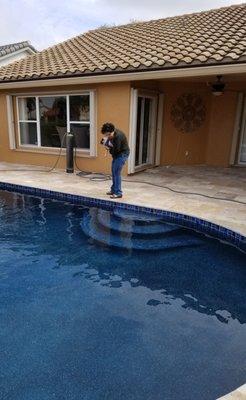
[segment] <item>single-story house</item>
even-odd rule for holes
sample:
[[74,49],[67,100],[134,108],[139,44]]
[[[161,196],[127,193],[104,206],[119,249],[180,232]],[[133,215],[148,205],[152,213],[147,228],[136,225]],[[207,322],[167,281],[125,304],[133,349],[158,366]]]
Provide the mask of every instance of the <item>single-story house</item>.
[[[136,22],[120,26],[92,30],[16,62],[0,68],[0,160],[8,162],[51,166],[56,158],[65,132],[74,132],[77,145],[77,165],[83,170],[108,173],[110,163],[100,142],[100,126],[109,120],[128,135],[131,151],[127,168],[129,173],[158,165],[204,165],[224,167],[246,165],[246,3],[207,11],[145,22]],[[59,167],[65,167],[65,149]]]
[[28,56],[36,53],[37,52],[35,48],[31,45],[29,41],[25,41],[21,42],[15,43],[10,44],[0,45],[0,67],[16,61]]

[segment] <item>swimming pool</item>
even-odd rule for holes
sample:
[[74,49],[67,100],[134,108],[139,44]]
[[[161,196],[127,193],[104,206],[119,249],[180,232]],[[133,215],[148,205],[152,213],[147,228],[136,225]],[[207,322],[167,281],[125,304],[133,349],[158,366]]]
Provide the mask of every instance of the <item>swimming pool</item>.
[[0,399],[17,400],[77,399],[96,400],[143,400],[194,400],[213,400],[244,383],[246,375],[246,271],[245,254],[233,247],[178,226],[165,223],[158,217],[117,210],[111,211],[74,205],[67,203],[1,191],[0,258],[0,340],[1,352],[0,375]]

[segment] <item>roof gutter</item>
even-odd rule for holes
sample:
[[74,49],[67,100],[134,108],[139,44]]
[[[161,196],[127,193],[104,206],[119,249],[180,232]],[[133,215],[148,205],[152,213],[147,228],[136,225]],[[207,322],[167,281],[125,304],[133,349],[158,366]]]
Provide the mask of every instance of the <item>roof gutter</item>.
[[169,79],[183,78],[208,76],[215,75],[232,75],[246,73],[246,66],[245,62],[240,64],[232,64],[220,65],[192,67],[150,71],[146,71],[102,74],[58,78],[40,79],[27,80],[10,82],[4,82],[0,83],[0,90],[23,88],[42,87],[68,85],[91,84],[95,83],[114,82],[132,81],[134,80]]

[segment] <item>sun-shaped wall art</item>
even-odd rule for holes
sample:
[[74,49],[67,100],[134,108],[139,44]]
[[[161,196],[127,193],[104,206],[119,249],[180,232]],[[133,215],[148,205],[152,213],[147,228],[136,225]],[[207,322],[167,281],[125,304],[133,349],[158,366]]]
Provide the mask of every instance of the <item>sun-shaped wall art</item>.
[[185,133],[190,133],[195,131],[204,123],[206,114],[206,108],[202,99],[199,95],[192,93],[186,93],[177,98],[177,99],[172,106],[171,111],[171,119],[176,129]]

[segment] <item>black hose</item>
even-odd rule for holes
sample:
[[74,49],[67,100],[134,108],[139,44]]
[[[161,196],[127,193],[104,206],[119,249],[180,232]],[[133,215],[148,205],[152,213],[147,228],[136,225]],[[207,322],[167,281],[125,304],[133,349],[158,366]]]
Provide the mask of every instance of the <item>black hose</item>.
[[76,146],[74,147],[75,155],[75,159],[74,157],[76,169],[80,171],[77,175],[81,177],[87,178],[92,181],[106,181],[111,180],[111,175],[102,173],[92,172],[88,172],[80,169],[78,165],[77,164],[77,155]]
[[186,194],[200,196],[207,198],[213,199],[226,201],[233,202],[240,204],[246,205],[246,203],[241,201],[219,197],[211,196],[205,194],[193,192],[182,191],[176,190],[164,185],[160,185],[149,182],[142,181],[138,180],[129,180],[123,179],[124,182],[129,182],[146,184],[152,186],[166,189],[172,192],[182,194]]
[[[123,182],[137,183],[146,184],[151,186],[169,190],[170,191],[174,193],[192,195],[199,196],[211,199],[226,201],[246,205],[246,203],[241,201],[230,199],[219,197],[214,196],[210,196],[205,194],[193,192],[183,191],[173,189],[168,186],[163,185],[159,185],[151,182],[146,181],[126,179],[122,179]],[[79,176],[83,178],[86,178],[92,181],[106,181],[111,180],[112,176],[108,174],[88,172],[81,170],[80,169],[81,172],[77,174]],[[95,175],[99,175],[99,177],[97,178],[93,176]],[[94,175],[91,177],[89,176]]]
[[47,171],[45,172],[50,172],[54,170],[58,163],[60,159],[62,151],[65,138],[67,135],[67,133],[65,133],[62,138],[61,143],[61,144],[58,156],[53,166]]
[[[204,194],[200,193],[192,192],[181,191],[173,189],[168,186],[155,184],[155,183],[137,180],[131,180],[123,179],[121,180],[125,182],[129,182],[145,184],[156,187],[166,189],[174,193],[182,194],[186,194],[204,197],[206,198],[225,201],[246,205],[246,203],[241,201],[230,199],[219,197],[211,196]],[[107,181],[111,179],[111,175],[107,174],[99,173],[101,174],[91,172],[87,172],[80,169],[77,164],[76,159],[76,146],[75,149],[75,164],[77,168],[80,172],[81,173],[76,175],[80,176],[84,178],[87,178],[92,181]],[[95,175],[99,175],[99,178],[95,177]],[[90,175],[94,175],[91,178]]]
[[[241,201],[208,195],[200,193],[183,191],[176,190],[164,185],[160,185],[150,182],[138,180],[130,180],[124,179],[121,181],[128,182],[146,184],[151,186],[169,190],[174,193],[192,195],[199,196],[211,199],[226,201],[235,203],[240,204],[246,205],[246,203]],[[75,157],[75,164],[76,168],[81,172],[76,175],[81,177],[86,178],[92,181],[106,181],[111,180],[111,174],[98,173],[88,172],[80,169],[77,163],[77,157],[76,146],[74,147]],[[47,170],[31,169],[16,169],[0,170],[0,172],[22,171],[43,172],[50,172],[54,170],[58,163],[60,159],[63,147],[64,140],[67,134],[66,132],[63,136],[58,156],[54,164],[51,168]]]

